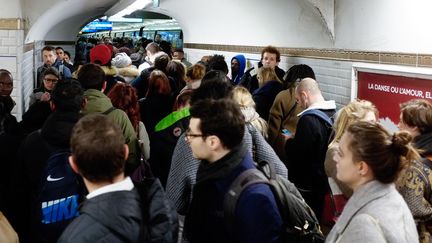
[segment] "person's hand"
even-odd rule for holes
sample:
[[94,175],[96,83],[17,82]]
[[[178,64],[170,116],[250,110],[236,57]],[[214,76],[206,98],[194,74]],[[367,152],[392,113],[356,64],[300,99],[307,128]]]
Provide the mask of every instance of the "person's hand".
[[291,139],[294,138],[294,134],[289,131],[290,130],[284,129],[283,129],[281,133],[283,136],[285,140]]
[[41,99],[39,100],[44,101],[49,101],[51,99],[50,94],[51,93],[46,92],[41,95]]

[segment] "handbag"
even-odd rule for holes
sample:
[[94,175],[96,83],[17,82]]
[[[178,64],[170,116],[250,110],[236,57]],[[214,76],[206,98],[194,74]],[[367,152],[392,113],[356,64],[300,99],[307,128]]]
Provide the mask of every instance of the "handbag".
[[135,182],[141,182],[145,180],[145,179],[154,178],[150,165],[146,159],[141,158],[140,165],[134,170],[130,176],[131,180]]
[[329,187],[330,187],[324,198],[323,214],[322,215],[321,223],[326,226],[333,226],[336,222],[340,216],[348,200],[342,192],[334,179],[328,176]]

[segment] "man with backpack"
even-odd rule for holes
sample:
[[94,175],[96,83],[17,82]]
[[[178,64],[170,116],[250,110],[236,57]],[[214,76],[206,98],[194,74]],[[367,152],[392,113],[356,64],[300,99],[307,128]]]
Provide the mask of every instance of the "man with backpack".
[[15,170],[13,178],[16,198],[14,202],[15,214],[11,223],[17,222],[16,228],[20,237],[20,242],[55,242],[68,223],[76,216],[78,204],[84,194],[84,186],[74,174],[68,165],[71,130],[80,117],[80,110],[84,103],[84,92],[78,81],[68,80],[57,84],[51,94],[50,106],[53,111],[40,130],[35,131],[27,136],[23,142],[18,152],[18,166]]
[[106,116],[101,114],[92,114],[84,117],[75,125],[71,137],[71,146],[72,154],[69,158],[70,164],[74,171],[82,176],[89,193],[79,209],[80,214],[65,230],[58,241],[59,243],[70,242],[90,243],[95,242],[177,242],[177,219],[175,210],[171,208],[159,180],[148,180],[141,183],[134,184],[130,178],[124,174],[124,168],[128,153],[128,148],[119,126]]
[[[231,185],[238,175],[247,170],[255,167],[252,157],[247,148],[246,144],[242,142],[245,131],[245,121],[238,105],[230,99],[221,99],[217,100],[205,99],[194,103],[190,110],[191,118],[188,130],[185,134],[185,140],[190,144],[194,158],[201,160],[196,177],[197,182],[193,189],[193,196],[189,211],[185,219],[185,237],[190,243],[201,242],[246,242],[250,243],[259,242],[281,242],[280,236],[282,229],[282,219],[274,196],[269,186],[263,183],[258,183],[250,186],[242,192],[235,210],[233,221],[227,222],[224,216],[224,201]],[[232,224],[236,227],[228,227]]]
[[325,194],[329,188],[327,180],[327,176],[324,169],[324,162],[326,153],[332,130],[332,120],[330,119],[335,114],[336,108],[335,100],[325,101],[320,90],[317,82],[311,78],[305,78],[301,80],[296,89],[295,95],[298,105],[305,110],[298,114],[299,118],[296,128],[295,136],[290,135],[285,145],[286,154],[288,159],[287,164],[289,172],[289,180],[294,183],[301,193],[304,199],[314,211],[317,217],[320,218],[322,214]]

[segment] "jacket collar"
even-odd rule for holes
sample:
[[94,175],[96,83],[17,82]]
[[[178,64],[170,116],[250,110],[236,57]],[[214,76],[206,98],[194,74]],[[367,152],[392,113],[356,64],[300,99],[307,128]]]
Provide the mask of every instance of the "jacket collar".
[[326,100],[318,102],[317,102],[311,105],[306,109],[301,112],[297,115],[299,117],[305,112],[309,110],[315,109],[326,110],[332,110],[336,109],[336,104],[334,100],[324,101]]
[[337,233],[337,234],[341,235],[352,219],[361,209],[371,202],[377,199],[385,196],[391,192],[394,187],[394,183],[384,184],[376,180],[373,180],[360,187],[352,196],[347,203],[340,218],[339,218],[337,223],[334,227]]

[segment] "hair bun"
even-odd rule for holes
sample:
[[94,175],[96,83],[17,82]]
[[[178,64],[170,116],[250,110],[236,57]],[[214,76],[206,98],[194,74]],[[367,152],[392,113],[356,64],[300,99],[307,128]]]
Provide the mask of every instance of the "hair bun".
[[395,132],[392,137],[392,141],[391,148],[395,154],[395,155],[402,156],[406,156],[409,151],[409,147],[407,145],[411,142],[412,138],[410,134],[407,132]]

